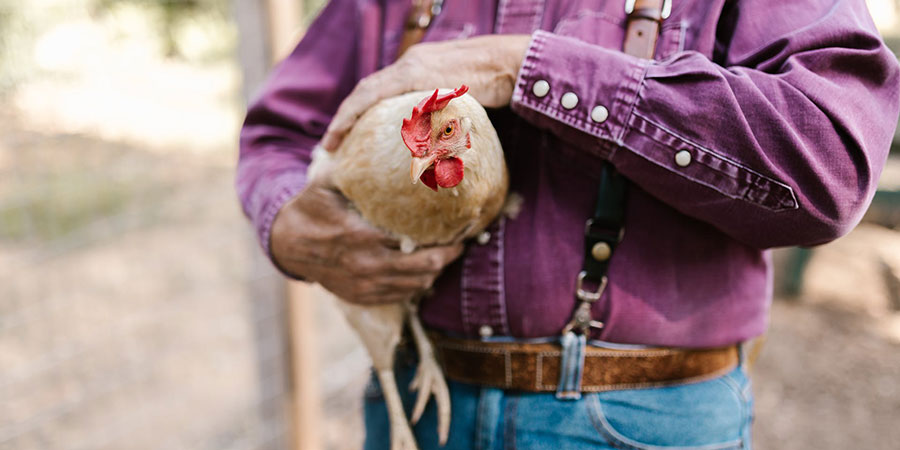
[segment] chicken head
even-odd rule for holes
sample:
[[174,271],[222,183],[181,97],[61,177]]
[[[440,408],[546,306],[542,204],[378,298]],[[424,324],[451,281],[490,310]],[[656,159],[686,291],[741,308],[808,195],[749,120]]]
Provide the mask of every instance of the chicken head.
[[437,88],[430,96],[423,99],[413,110],[410,118],[402,120],[401,135],[404,143],[412,154],[410,173],[411,182],[415,183],[420,180],[427,186],[436,192],[439,188],[451,188],[456,186],[462,181],[464,174],[464,163],[460,155],[472,146],[470,133],[471,121],[464,114],[464,109],[459,111],[445,111],[451,100],[462,96],[469,90],[465,84],[452,91],[442,95]]

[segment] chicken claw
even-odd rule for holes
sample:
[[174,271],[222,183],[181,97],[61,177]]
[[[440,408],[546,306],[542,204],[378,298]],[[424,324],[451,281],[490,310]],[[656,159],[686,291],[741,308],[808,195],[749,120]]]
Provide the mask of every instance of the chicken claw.
[[411,418],[413,424],[417,423],[424,411],[430,396],[434,395],[437,408],[438,429],[439,443],[443,446],[448,441],[451,414],[449,390],[441,369],[435,357],[433,348],[418,317],[418,307],[413,303],[409,303],[409,321],[413,337],[416,344],[419,356],[419,362],[416,373],[410,385],[410,390],[419,390]]
[[394,372],[390,370],[382,370],[377,373],[387,407],[389,417],[390,427],[391,450],[418,450],[415,438],[403,412],[403,408],[401,399],[395,383]]

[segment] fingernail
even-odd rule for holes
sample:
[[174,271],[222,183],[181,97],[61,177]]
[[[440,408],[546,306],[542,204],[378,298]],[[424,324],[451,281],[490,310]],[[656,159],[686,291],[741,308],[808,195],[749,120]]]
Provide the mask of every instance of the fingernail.
[[326,134],[322,139],[319,144],[328,151],[332,151],[332,143],[333,139],[331,134]]

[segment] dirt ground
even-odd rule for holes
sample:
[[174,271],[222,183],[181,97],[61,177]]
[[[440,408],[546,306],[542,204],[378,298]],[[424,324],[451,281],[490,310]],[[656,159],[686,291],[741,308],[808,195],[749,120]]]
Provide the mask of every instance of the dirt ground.
[[890,450],[900,447],[900,350],[900,314],[891,303],[898,293],[885,279],[883,261],[888,260],[896,274],[900,252],[900,233],[873,225],[863,224],[845,238],[815,250],[808,269],[803,295],[797,298],[777,300],[773,305],[767,343],[753,375],[756,409],[755,439],[758,448],[766,450],[793,449],[800,450],[861,448]]
[[[39,180],[50,193],[38,191],[26,199],[5,192],[1,217],[5,220],[0,246],[0,449],[218,449],[269,448],[285,439],[285,424],[263,416],[279,398],[266,399],[261,386],[282,384],[271,374],[260,372],[259,334],[267,321],[246,293],[254,248],[232,193],[230,170],[190,157],[162,157],[124,145],[68,134],[47,135],[16,128],[16,119],[5,115],[0,123],[0,151],[7,159],[15,151],[16,166],[2,166],[3,188],[10,188],[11,177],[23,186]],[[17,225],[19,220],[29,221],[26,236]]]

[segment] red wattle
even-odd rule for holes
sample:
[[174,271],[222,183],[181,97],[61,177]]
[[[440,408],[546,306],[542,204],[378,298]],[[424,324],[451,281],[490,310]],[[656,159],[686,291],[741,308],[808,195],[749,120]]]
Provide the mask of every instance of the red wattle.
[[462,181],[464,174],[464,168],[462,160],[455,157],[445,159],[441,159],[436,162],[434,171],[437,185],[443,188],[451,188],[456,186]]
[[423,172],[420,176],[420,180],[428,187],[436,192],[438,189],[438,185],[436,179],[435,173],[435,169],[430,168]]

